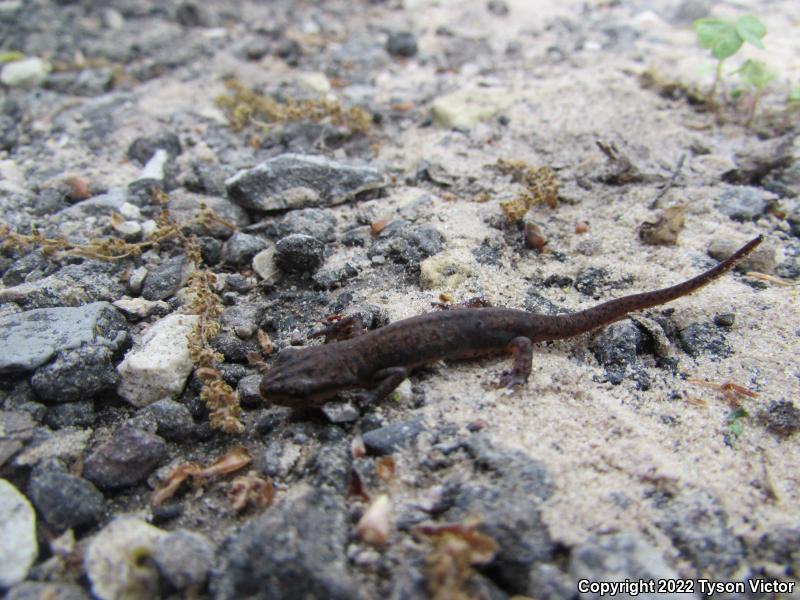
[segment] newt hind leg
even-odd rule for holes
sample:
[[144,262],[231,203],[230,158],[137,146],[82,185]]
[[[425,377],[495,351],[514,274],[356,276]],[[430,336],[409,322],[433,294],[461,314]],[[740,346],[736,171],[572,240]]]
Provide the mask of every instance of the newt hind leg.
[[375,387],[358,394],[360,402],[369,403],[378,402],[386,397],[400,385],[410,374],[410,369],[403,367],[391,367],[378,371],[372,375],[372,379],[376,383]]
[[524,385],[527,381],[531,373],[533,353],[533,342],[527,337],[520,336],[511,340],[507,347],[508,352],[512,355],[512,366],[510,370],[502,374],[499,381],[499,386],[513,389],[514,387]]

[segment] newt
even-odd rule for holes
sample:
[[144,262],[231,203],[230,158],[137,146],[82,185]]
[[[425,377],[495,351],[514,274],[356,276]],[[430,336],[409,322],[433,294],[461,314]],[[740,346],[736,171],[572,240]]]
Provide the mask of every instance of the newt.
[[461,359],[508,352],[512,357],[512,368],[500,378],[499,384],[510,388],[525,384],[530,376],[534,343],[573,337],[619,320],[630,313],[668,302],[691,293],[722,275],[754,250],[763,240],[758,236],[743,246],[728,258],[705,272],[681,283],[662,289],[629,295],[607,301],[593,307],[569,314],[543,315],[515,309],[487,307],[431,312],[394,322],[383,327],[328,344],[285,349],[279,353],[273,367],[260,381],[261,396],[276,404],[294,407],[319,406],[343,391],[363,389],[362,399],[373,402],[385,398],[417,367],[442,359]]

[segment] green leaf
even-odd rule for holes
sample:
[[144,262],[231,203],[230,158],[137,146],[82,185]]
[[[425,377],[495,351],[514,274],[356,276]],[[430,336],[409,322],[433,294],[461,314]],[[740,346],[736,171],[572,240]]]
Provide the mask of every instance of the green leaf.
[[0,64],[17,61],[26,57],[22,52],[16,51],[8,51],[6,52],[0,52]]
[[749,59],[736,71],[744,82],[758,90],[762,90],[771,82],[776,79],[777,74],[769,70],[764,62],[759,60]]
[[743,434],[744,426],[741,420],[737,420],[731,423],[730,422],[729,430],[732,435],[738,438]]
[[717,19],[699,19],[694,22],[694,27],[697,34],[699,43],[703,47],[711,50],[713,56],[719,60],[723,60],[735,54],[743,44],[743,39],[737,31],[736,23],[732,21]]
[[742,17],[737,21],[735,26],[737,34],[745,41],[759,48],[764,48],[761,38],[765,36],[767,32],[766,26],[757,18],[751,15],[747,15]]

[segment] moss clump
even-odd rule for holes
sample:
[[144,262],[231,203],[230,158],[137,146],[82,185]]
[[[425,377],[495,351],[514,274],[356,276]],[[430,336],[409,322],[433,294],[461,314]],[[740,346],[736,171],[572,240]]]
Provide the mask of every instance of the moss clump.
[[544,204],[554,209],[557,205],[559,183],[554,171],[549,166],[533,167],[520,160],[510,160],[498,159],[496,167],[501,173],[511,175],[513,180],[524,185],[525,189],[521,194],[512,200],[502,201],[500,205],[503,213],[510,222],[520,221],[534,204]]
[[347,128],[351,134],[364,133],[368,131],[372,122],[372,117],[367,111],[358,107],[344,108],[339,101],[324,99],[295,100],[291,99],[281,102],[245,86],[236,79],[228,79],[225,84],[229,92],[216,98],[216,103],[225,113],[231,126],[239,132],[251,124],[266,126],[272,123],[306,120],[317,122],[327,122]]

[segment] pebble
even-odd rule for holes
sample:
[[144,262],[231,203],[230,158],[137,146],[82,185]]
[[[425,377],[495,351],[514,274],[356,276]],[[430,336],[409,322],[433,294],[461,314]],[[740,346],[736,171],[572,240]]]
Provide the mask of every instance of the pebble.
[[12,587],[5,596],[5,600],[91,600],[89,596],[79,585],[61,582],[51,583],[29,581],[25,581]]
[[637,354],[643,343],[644,337],[639,327],[632,320],[627,319],[620,322],[614,323],[604,328],[593,339],[590,347],[598,361],[605,369],[606,379],[616,386],[622,382],[629,367],[634,366],[637,361]]
[[440,127],[450,129],[471,129],[481,122],[493,117],[510,106],[513,98],[509,91],[493,88],[465,88],[434,100],[431,111],[434,122]]
[[697,357],[703,354],[707,354],[721,358],[723,358],[731,355],[733,351],[726,339],[725,330],[710,322],[701,322],[692,324],[679,331],[679,339],[681,347],[691,356]]
[[163,300],[151,301],[140,297],[132,298],[127,296],[113,302],[112,304],[130,320],[136,321],[144,319],[152,315],[165,315],[170,312],[171,308],[169,304]]
[[761,190],[757,188],[744,186],[737,186],[723,191],[717,199],[717,209],[723,214],[734,220],[743,222],[755,220],[765,212],[768,204]]
[[111,68],[102,67],[94,69],[84,69],[72,72],[58,72],[49,74],[42,84],[44,88],[66,94],[89,97],[101,95],[109,91],[113,85],[114,79],[114,72]]
[[337,205],[352,200],[366,192],[384,188],[386,183],[383,173],[372,167],[335,161],[322,156],[291,154],[283,154],[268,160],[250,169],[241,171],[226,181],[228,196],[234,202],[246,208],[266,211]]
[[94,425],[95,419],[94,403],[90,400],[76,401],[60,404],[55,404],[48,407],[44,416],[44,423],[52,429],[57,430],[68,427],[83,428],[89,428]]
[[781,400],[772,400],[759,414],[759,418],[771,432],[783,436],[789,436],[800,430],[800,409],[792,401],[783,399]]
[[48,362],[56,353],[76,349],[83,344],[104,346],[116,350],[126,338],[127,324],[123,316],[107,302],[96,302],[75,308],[66,307],[35,309],[0,318],[0,373],[10,373],[30,371]]
[[236,232],[223,244],[221,256],[221,260],[228,265],[237,266],[241,266],[246,264],[260,251],[266,247],[266,242],[261,238],[257,236],[240,232]]
[[145,406],[163,398],[176,398],[183,390],[187,379],[193,368],[189,347],[188,337],[192,332],[197,319],[195,315],[174,314],[159,320],[145,331],[140,342],[128,353],[117,368],[120,375],[120,381],[117,390],[120,395],[135,406]]
[[197,238],[197,242],[200,247],[203,263],[208,266],[215,266],[222,260],[222,254],[223,242],[211,236],[201,236]]
[[182,254],[163,261],[159,266],[149,271],[144,280],[141,292],[142,297],[150,301],[164,300],[172,296],[185,285],[195,265]]
[[351,527],[348,521],[346,507],[340,494],[322,488],[312,490],[298,497],[287,498],[270,508],[267,512],[252,520],[222,550],[222,565],[217,569],[211,586],[213,597],[219,600],[232,600],[244,597],[255,598],[328,598],[334,600],[348,600],[360,597],[355,583],[348,572],[345,552]]
[[301,234],[291,234],[279,240],[275,246],[274,262],[278,268],[285,272],[294,273],[312,272],[321,266],[324,261],[324,244],[314,237]]
[[331,242],[335,240],[335,234],[336,218],[332,211],[324,209],[306,208],[289,212],[274,225],[278,237],[283,237],[293,234],[301,234],[313,237],[323,242]]
[[255,374],[253,375],[248,375],[240,379],[237,386],[237,391],[240,402],[244,407],[255,407],[260,406],[263,402],[259,390],[259,385],[263,375]]
[[33,435],[36,423],[30,413],[20,410],[10,411],[2,410],[0,413],[0,468],[18,452],[24,447],[25,443],[29,441]]
[[[737,263],[736,269],[742,271],[746,272],[751,270],[769,274],[774,272],[776,264],[775,249],[773,245],[769,242],[765,242],[760,245],[749,255]],[[742,245],[730,239],[715,239],[710,242],[707,252],[709,256],[717,260],[722,261],[728,258]]]
[[153,559],[160,572],[176,590],[199,590],[203,587],[214,564],[215,556],[215,550],[209,539],[202,534],[182,529],[169,532],[158,540],[153,553]]
[[182,148],[179,137],[170,131],[152,136],[138,138],[132,142],[128,148],[127,153],[128,158],[136,161],[143,165],[147,164],[159,149],[163,149],[168,156],[175,157],[182,153]]
[[0,479],[0,588],[6,588],[24,580],[38,553],[38,547],[36,533],[36,519],[34,510],[25,496],[15,487],[4,479]]
[[32,88],[42,83],[52,68],[49,63],[37,57],[30,57],[11,62],[5,64],[0,75],[0,82],[4,85],[10,87],[19,87]]
[[165,439],[178,441],[185,439],[191,435],[194,430],[194,422],[192,418],[191,413],[185,405],[170,399],[162,399],[149,405],[145,410],[152,414],[157,424],[157,434]]
[[114,366],[114,353],[110,348],[102,346],[83,346],[74,350],[59,352],[56,359],[52,362],[37,369],[29,381],[38,398],[48,402],[71,402],[83,399],[90,399],[102,392],[115,388],[119,380],[119,376]]
[[393,423],[367,432],[363,435],[363,441],[366,448],[371,454],[380,455],[385,455],[390,454],[398,450],[412,441],[421,433],[426,430],[426,425],[422,417],[418,417],[405,421]]
[[104,514],[104,496],[92,483],[83,478],[73,475],[58,461],[47,461],[39,464],[32,471],[27,490],[27,495],[48,524],[56,530],[61,531],[99,522]]
[[172,217],[182,228],[185,232],[201,236],[210,236],[221,239],[227,239],[232,233],[231,228],[221,223],[201,224],[196,221],[203,204],[210,209],[223,220],[236,228],[240,229],[250,224],[251,220],[246,210],[240,206],[222,197],[193,193],[179,188],[170,192],[170,198],[167,207]]
[[136,599],[155,598],[159,597],[159,572],[151,559],[160,541],[167,533],[135,517],[123,516],[116,518],[99,532],[87,545],[84,561],[84,568],[90,582],[93,595],[101,600],[118,600],[124,598]]
[[114,490],[129,487],[143,480],[167,458],[167,448],[163,438],[131,426],[123,426],[116,430],[109,440],[97,447],[85,460],[83,475],[103,490]]
[[404,57],[410,57],[415,55],[418,50],[417,41],[413,33],[405,31],[397,31],[389,34],[386,44],[386,50],[392,55]]
[[45,460],[56,458],[71,462],[79,458],[83,455],[92,433],[90,429],[65,428],[54,432],[49,432],[41,429],[37,430],[37,435],[24,450],[14,458],[13,465],[20,467],[33,466]]
[[368,251],[368,256],[373,262],[380,257],[387,258],[397,263],[408,265],[412,267],[417,266],[424,259],[436,254],[442,250],[444,238],[440,232],[431,226],[413,224],[406,221],[395,221],[387,226],[373,241]]

